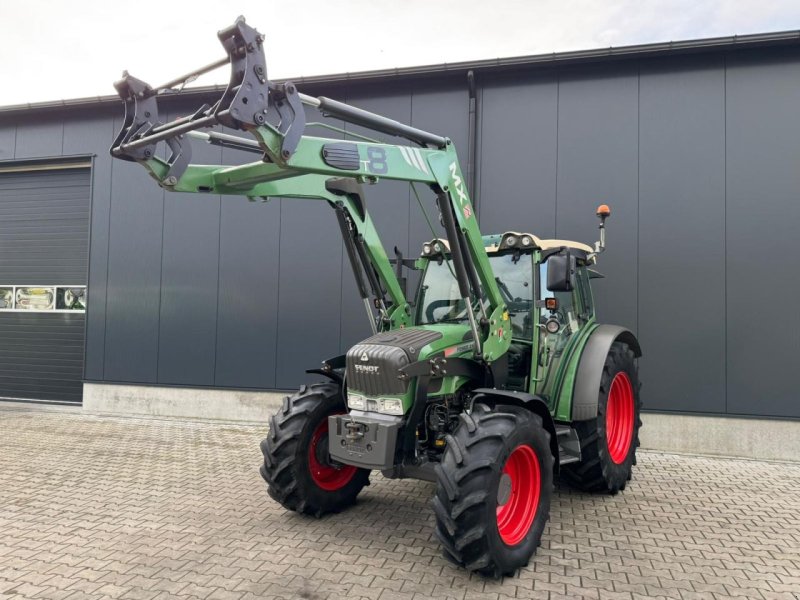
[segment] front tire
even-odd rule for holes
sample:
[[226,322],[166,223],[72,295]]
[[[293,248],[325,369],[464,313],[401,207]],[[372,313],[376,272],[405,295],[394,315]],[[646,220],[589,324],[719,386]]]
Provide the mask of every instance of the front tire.
[[318,517],[330,512],[338,512],[354,503],[361,489],[369,483],[369,470],[347,465],[339,465],[331,462],[328,450],[328,416],[346,412],[340,387],[333,383],[322,383],[309,386],[302,386],[298,392],[285,398],[281,409],[271,417],[269,435],[260,443],[264,461],[259,471],[268,484],[268,494],[287,509]]
[[636,463],[636,449],[639,445],[638,431],[641,425],[640,414],[641,405],[639,380],[635,354],[629,346],[621,342],[613,342],[604,366],[598,398],[598,415],[595,419],[576,422],[574,426],[578,434],[581,446],[581,462],[563,466],[562,474],[569,484],[584,491],[616,493],[624,488],[632,476],[632,468]]
[[468,570],[490,577],[509,575],[527,564],[539,545],[549,514],[553,483],[553,459],[549,442],[550,436],[543,426],[541,418],[525,409],[512,406],[499,406],[494,409],[478,404],[470,415],[462,414],[460,424],[453,434],[447,437],[447,445],[440,464],[436,467],[437,489],[433,504],[436,520],[436,534],[442,544],[445,557]]

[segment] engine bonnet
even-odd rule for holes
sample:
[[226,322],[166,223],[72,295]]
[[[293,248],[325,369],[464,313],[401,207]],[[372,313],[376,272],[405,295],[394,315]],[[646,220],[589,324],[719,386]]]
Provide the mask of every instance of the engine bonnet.
[[346,373],[348,390],[357,391],[372,397],[387,395],[403,395],[408,387],[408,382],[398,379],[398,370],[420,359],[421,349],[443,338],[443,333],[434,330],[418,328],[405,328],[387,332],[379,333],[353,346],[346,354]]

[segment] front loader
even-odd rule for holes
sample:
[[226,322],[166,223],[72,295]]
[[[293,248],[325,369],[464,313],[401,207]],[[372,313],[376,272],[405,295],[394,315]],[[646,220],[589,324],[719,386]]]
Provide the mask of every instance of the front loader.
[[[605,245],[606,206],[599,207],[600,241],[593,246],[574,241],[542,239],[527,231],[481,234],[454,146],[449,139],[328,98],[302,95],[291,82],[277,83],[268,80],[262,36],[241,18],[218,34],[228,57],[155,88],[126,73],[115,85],[126,106],[125,121],[110,150],[114,157],[139,163],[167,191],[322,201],[333,210],[332,226],[338,226],[373,335],[308,372],[322,379],[285,398],[262,444],[262,471],[270,496],[289,509],[318,517],[351,506],[375,470],[390,478],[417,478],[437,483],[432,505],[444,556],[461,567],[497,578],[526,565],[538,546],[548,517],[554,478],[559,475],[583,490],[617,493],[631,477],[638,440],[640,401],[637,362],[641,349],[632,331],[596,321],[590,280],[600,275],[592,269]],[[444,234],[431,233],[417,259],[389,258],[371,219],[364,189],[385,180],[405,181],[429,188]],[[217,102],[166,124],[159,119],[158,99],[202,73],[226,64],[231,66],[231,80]],[[397,139],[393,145],[353,134],[343,140],[309,136],[304,107]],[[254,162],[235,166],[191,164],[192,140],[253,152]],[[413,294],[405,290],[404,268],[420,270],[419,286]],[[199,130],[219,126],[248,133],[249,137]],[[162,141],[169,150],[162,159],[157,150]],[[519,215],[516,224],[533,220],[531,215]]]

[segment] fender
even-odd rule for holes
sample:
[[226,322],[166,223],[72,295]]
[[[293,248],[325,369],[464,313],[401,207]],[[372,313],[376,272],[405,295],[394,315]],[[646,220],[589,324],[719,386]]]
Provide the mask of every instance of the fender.
[[590,335],[581,354],[576,376],[572,401],[572,420],[577,421],[593,419],[597,416],[598,396],[605,361],[612,344],[616,341],[621,341],[629,345],[638,359],[642,354],[640,345],[634,334],[624,327],[604,324],[597,327]]
[[541,397],[527,393],[491,388],[478,388],[473,391],[473,403],[482,402],[491,406],[501,404],[513,405],[525,408],[541,417],[543,425],[550,435],[550,448],[554,458],[554,473],[558,475],[560,453],[555,424],[547,405]]

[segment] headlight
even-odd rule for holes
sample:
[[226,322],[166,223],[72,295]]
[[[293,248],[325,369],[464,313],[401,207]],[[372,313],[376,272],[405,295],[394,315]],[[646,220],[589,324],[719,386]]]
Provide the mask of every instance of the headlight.
[[400,399],[385,398],[380,400],[380,412],[387,414],[396,415],[403,415],[403,405]]
[[423,254],[426,255],[430,255],[432,250],[430,244],[424,244],[423,247]]
[[531,237],[527,236],[523,236],[521,240],[522,245],[526,247],[531,245],[532,241]]
[[554,317],[550,317],[545,323],[545,327],[548,333],[555,334],[559,332],[560,328],[560,323],[558,319]]
[[365,397],[355,394],[348,394],[348,407],[352,409],[365,410]]
[[516,243],[516,237],[512,236],[508,236],[506,239],[506,244],[509,246],[514,246]]

